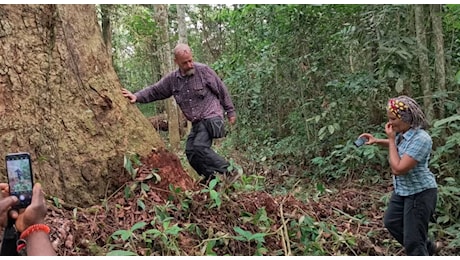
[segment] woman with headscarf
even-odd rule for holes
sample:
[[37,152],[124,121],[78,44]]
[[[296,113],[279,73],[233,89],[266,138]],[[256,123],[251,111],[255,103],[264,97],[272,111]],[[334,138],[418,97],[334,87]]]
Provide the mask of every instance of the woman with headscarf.
[[379,139],[368,133],[363,133],[360,137],[368,138],[367,145],[376,144],[389,148],[389,160],[393,181],[394,190],[384,216],[384,224],[392,236],[405,248],[406,254],[411,256],[426,255],[433,255],[439,251],[441,247],[440,242],[435,243],[428,238],[428,228],[429,222],[435,211],[437,199],[437,185],[434,174],[428,169],[428,164],[432,147],[432,140],[430,136],[425,130],[428,124],[424,114],[418,103],[408,96],[399,96],[388,101],[387,110],[388,121],[384,128],[388,139]]

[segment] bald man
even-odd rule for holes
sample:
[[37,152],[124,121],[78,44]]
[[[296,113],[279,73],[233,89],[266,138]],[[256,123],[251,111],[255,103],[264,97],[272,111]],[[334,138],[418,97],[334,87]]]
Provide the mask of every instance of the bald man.
[[224,117],[226,116],[230,124],[235,124],[236,120],[236,113],[233,103],[226,86],[214,71],[209,66],[193,61],[192,49],[187,44],[178,44],[174,49],[174,61],[178,69],[168,74],[156,83],[145,88],[139,91],[134,94],[124,88],[121,93],[132,103],[147,103],[168,98],[173,96],[187,119],[192,122],[192,129],[187,139],[186,146],[186,155],[190,164],[202,178],[201,183],[208,184],[210,180],[214,178],[216,173],[224,174],[226,181],[231,183],[239,177],[238,173],[233,171],[229,173],[228,168],[229,164],[226,160],[211,149],[213,139],[217,138],[221,138],[225,136]]

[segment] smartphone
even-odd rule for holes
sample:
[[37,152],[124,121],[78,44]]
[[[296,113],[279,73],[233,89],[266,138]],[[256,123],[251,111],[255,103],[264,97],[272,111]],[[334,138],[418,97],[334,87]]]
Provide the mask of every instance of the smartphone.
[[364,137],[362,137],[358,138],[358,139],[354,141],[355,146],[358,147],[359,147],[365,144],[368,140],[368,139]]
[[32,199],[33,179],[32,165],[30,155],[29,153],[11,153],[6,155],[5,159],[6,165],[9,188],[10,195],[16,196],[19,200],[19,203],[14,208],[25,208],[30,204]]

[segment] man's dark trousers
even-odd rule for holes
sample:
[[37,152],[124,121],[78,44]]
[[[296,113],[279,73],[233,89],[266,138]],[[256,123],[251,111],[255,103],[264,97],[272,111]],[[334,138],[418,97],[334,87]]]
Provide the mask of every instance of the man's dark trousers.
[[205,182],[214,177],[215,172],[226,173],[229,165],[227,161],[211,149],[213,139],[211,137],[203,122],[201,121],[192,124],[192,128],[190,133],[187,139],[186,146],[186,155],[188,160],[190,164],[198,174],[205,177],[204,182]]

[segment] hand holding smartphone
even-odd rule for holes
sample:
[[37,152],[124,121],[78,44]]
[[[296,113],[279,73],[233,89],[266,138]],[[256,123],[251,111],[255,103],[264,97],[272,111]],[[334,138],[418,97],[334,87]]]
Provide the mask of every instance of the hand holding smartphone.
[[32,190],[34,185],[31,159],[29,153],[12,153],[6,155],[5,159],[8,179],[9,189],[10,195],[16,196],[19,200],[18,204],[13,208],[25,208],[31,204],[32,196]]
[[364,137],[362,137],[358,138],[358,139],[354,141],[354,143],[356,147],[360,147],[365,144],[368,140],[368,139]]

